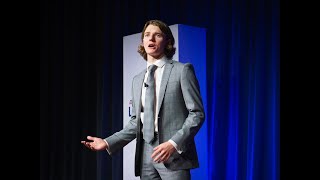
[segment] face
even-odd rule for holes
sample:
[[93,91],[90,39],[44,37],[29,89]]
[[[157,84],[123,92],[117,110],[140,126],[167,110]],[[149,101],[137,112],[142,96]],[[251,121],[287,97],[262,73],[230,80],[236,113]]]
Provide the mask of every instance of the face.
[[157,59],[161,58],[164,54],[164,50],[166,45],[166,41],[165,36],[162,32],[158,26],[156,26],[149,24],[144,33],[143,44],[145,50],[147,54],[147,59],[153,58]]

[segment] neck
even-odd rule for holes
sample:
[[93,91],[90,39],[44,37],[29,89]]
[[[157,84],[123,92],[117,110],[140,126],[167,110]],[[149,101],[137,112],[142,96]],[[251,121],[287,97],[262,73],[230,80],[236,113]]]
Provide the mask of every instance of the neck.
[[157,57],[149,56],[148,54],[147,59],[148,62],[153,64],[155,61],[159,60],[164,57],[164,54],[161,55]]

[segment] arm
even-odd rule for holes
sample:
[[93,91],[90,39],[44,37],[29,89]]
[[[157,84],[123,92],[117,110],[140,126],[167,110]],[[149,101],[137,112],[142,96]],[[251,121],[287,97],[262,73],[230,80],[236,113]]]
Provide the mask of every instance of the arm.
[[176,151],[180,154],[186,150],[186,141],[193,139],[197,132],[198,132],[204,121],[205,116],[204,115],[204,111],[198,81],[195,76],[193,66],[188,63],[184,65],[181,76],[181,87],[186,108],[188,109],[189,113],[182,127],[169,141],[165,142],[154,148],[154,152],[152,153],[152,157],[155,162],[163,162],[167,161],[174,151]]
[[171,138],[177,145],[182,151],[185,151],[185,145],[189,139],[193,139],[197,132],[198,132],[204,121],[205,115],[201,97],[199,84],[194,71],[192,64],[186,63],[183,68],[181,76],[181,87],[186,107],[188,109],[189,113],[181,129]]
[[136,138],[137,126],[136,108],[135,105],[133,89],[134,84],[134,80],[133,78],[132,87],[132,102],[133,100],[132,107],[132,112],[130,121],[128,123],[121,131],[117,132],[110,136],[104,139],[107,143],[109,147],[108,148],[109,155],[116,151],[120,148],[122,148],[134,139]]

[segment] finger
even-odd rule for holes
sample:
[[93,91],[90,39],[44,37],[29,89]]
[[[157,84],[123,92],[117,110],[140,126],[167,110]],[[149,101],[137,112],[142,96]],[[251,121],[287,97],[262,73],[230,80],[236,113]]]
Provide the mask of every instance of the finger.
[[87,139],[90,140],[94,140],[94,137],[90,136],[87,136]]
[[152,150],[156,151],[159,147],[159,144],[158,146],[157,146]]
[[90,148],[87,144],[83,144],[88,148]]
[[153,160],[156,162],[161,162],[161,159],[162,161],[164,154],[165,156],[165,151],[160,151],[162,152],[159,152],[158,156]]
[[162,159],[159,160],[162,162],[163,162],[167,161],[170,157],[172,153],[169,151],[168,151],[164,152],[164,154],[162,155]]
[[164,154],[160,160],[161,164],[162,163],[168,160],[170,156],[170,154],[166,153],[168,154]]
[[154,159],[154,162],[158,162],[161,157],[161,156],[160,152]]
[[170,156],[171,155],[167,152],[165,153],[164,153],[161,159],[161,162],[163,162],[167,160]]
[[158,163],[162,163],[166,161],[168,156],[164,155],[162,155],[160,159],[159,158]]
[[167,161],[170,156],[169,155],[165,155],[163,159],[162,158],[162,162],[163,162]]
[[85,145],[86,147],[91,148],[91,146],[89,142],[86,142]]
[[158,154],[160,153],[161,149],[158,149],[154,151],[151,156],[153,158]]

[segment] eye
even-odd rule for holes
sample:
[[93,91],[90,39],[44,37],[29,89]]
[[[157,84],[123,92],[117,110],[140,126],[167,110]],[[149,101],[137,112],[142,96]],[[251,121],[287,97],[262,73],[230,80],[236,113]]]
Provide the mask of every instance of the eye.
[[161,34],[157,34],[156,37],[161,38],[162,38],[162,35]]

